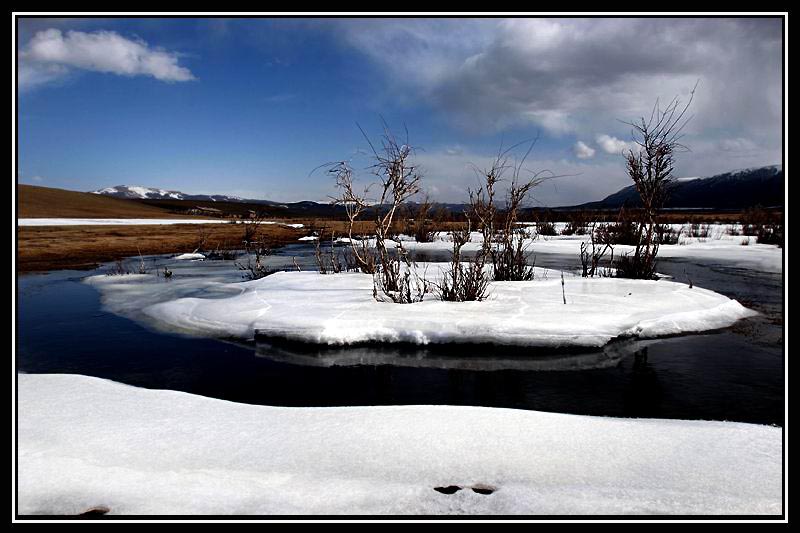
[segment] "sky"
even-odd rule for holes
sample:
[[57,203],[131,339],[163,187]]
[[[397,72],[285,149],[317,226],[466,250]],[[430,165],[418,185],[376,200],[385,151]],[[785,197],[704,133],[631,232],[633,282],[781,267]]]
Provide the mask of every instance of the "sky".
[[333,161],[350,160],[359,186],[371,183],[368,137],[379,144],[384,123],[402,140],[415,148],[413,161],[421,167],[424,191],[434,200],[460,203],[478,183],[477,170],[487,167],[500,148],[523,143],[511,152],[518,162],[534,139],[536,144],[524,164],[527,171],[561,176],[536,187],[532,203],[545,206],[570,205],[599,199],[629,184],[622,154],[632,143],[631,128],[623,122],[649,115],[654,105],[677,97],[685,103],[696,85],[683,142],[690,150],[676,155],[675,177],[703,176],[782,162],[782,20],[765,18],[516,18],[512,19],[222,18],[127,18],[57,19],[18,19],[18,181],[22,183],[84,191],[122,184],[280,201],[325,200],[335,192],[333,180],[319,166]]

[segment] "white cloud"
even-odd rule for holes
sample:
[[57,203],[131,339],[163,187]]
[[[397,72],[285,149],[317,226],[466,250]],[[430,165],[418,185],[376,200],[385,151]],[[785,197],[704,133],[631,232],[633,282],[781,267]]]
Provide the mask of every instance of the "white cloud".
[[336,28],[336,35],[372,60],[392,82],[385,85],[395,101],[425,101],[450,123],[472,133],[536,126],[547,134],[587,136],[602,132],[624,138],[627,129],[619,122],[649,115],[656,98],[669,99],[676,95],[686,98],[698,79],[699,85],[691,111],[695,116],[685,130],[688,147],[698,140],[749,138],[763,150],[780,147],[782,107],[782,35],[780,18],[719,18],[504,19],[459,21],[342,21]]
[[178,54],[150,46],[142,40],[132,40],[110,31],[100,31],[89,33],[77,31],[69,31],[65,33],[57,29],[48,29],[36,33],[20,53],[19,87],[23,89],[33,87],[54,81],[63,77],[72,69],[79,69],[128,76],[151,76],[159,80],[169,82],[189,81],[195,79],[190,70],[178,64]]
[[595,154],[596,150],[586,145],[583,141],[579,141],[574,145],[573,150],[574,154],[580,159],[585,159],[592,158]]
[[620,155],[635,148],[635,143],[631,142],[627,142],[606,134],[597,135],[596,141],[597,143],[603,151],[609,154]]

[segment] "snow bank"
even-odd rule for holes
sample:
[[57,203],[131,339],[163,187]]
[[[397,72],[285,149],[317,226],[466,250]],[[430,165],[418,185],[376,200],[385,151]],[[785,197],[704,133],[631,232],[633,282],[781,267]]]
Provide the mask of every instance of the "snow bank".
[[[181,331],[207,336],[253,339],[257,332],[263,336],[320,344],[341,345],[367,342],[427,344],[434,343],[488,343],[504,345],[555,347],[577,346],[600,347],[617,337],[631,336],[645,338],[726,327],[741,318],[755,314],[735,301],[712,291],[664,280],[658,281],[568,277],[564,287],[567,303],[563,304],[561,278],[550,270],[550,279],[544,279],[544,269],[537,269],[538,279],[528,282],[495,282],[490,284],[490,298],[481,302],[440,302],[432,295],[422,302],[404,305],[374,301],[372,276],[358,273],[324,275],[314,272],[280,272],[259,280],[228,285],[231,293],[238,290],[238,294],[223,298],[181,298],[145,307],[142,312],[159,323]],[[440,266],[430,264],[426,274],[429,279],[440,273]],[[113,304],[114,296],[107,294],[106,300]],[[119,284],[103,284],[107,290]]]
[[179,260],[203,260],[206,258],[204,254],[198,253],[185,253],[176,256],[172,259]]
[[[239,404],[172,391],[140,389],[81,375],[18,375],[18,502],[20,514],[75,514],[102,504],[116,514],[557,514],[781,514],[782,462],[781,429],[740,423],[590,417],[483,407],[415,406],[319,408],[284,408]],[[451,495],[438,493],[433,487],[454,485],[464,488]],[[478,484],[494,488],[492,495],[477,494],[469,488]]]

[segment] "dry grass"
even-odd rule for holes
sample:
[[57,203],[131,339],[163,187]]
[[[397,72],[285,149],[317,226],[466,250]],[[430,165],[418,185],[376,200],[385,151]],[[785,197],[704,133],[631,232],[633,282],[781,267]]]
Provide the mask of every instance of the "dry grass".
[[[243,226],[239,224],[211,224],[207,225],[117,226],[90,226],[18,227],[18,240],[17,270],[21,272],[42,271],[57,269],[87,269],[96,267],[98,263],[116,260],[120,258],[141,254],[161,254],[191,252],[197,247],[200,239],[199,227],[206,233],[205,249],[236,249],[242,247]],[[288,228],[276,225],[262,227],[262,232],[272,246],[295,242],[299,237],[308,233],[305,229]]]

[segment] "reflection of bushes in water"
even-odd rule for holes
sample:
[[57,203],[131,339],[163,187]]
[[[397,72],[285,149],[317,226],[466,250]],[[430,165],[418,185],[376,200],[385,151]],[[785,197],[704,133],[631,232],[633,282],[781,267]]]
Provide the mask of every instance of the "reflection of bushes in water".
[[483,371],[503,370],[566,371],[614,367],[652,341],[633,339],[614,341],[601,348],[574,347],[561,349],[506,346],[491,344],[462,343],[436,344],[422,346],[409,343],[388,344],[376,342],[366,342],[348,346],[336,346],[318,345],[266,336],[256,331],[256,356],[290,364],[321,367],[348,366],[390,366]]
[[660,413],[659,407],[662,395],[655,370],[648,362],[648,349],[646,345],[633,353],[631,380],[624,394],[625,398],[626,409],[636,416],[654,416]]

